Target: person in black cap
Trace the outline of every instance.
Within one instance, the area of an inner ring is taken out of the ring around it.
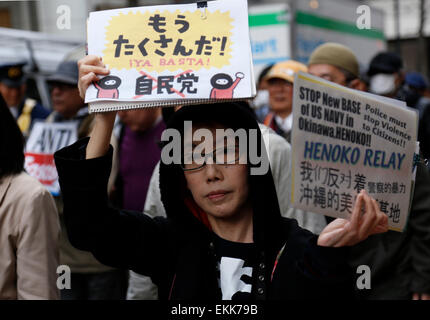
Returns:
[[[24,135],[27,135],[32,123],[36,119],[44,119],[51,113],[36,101],[25,97],[26,91],[26,78],[23,69],[26,62],[18,62],[16,63],[7,63],[0,66],[0,93],[3,97],[9,109],[14,116],[20,128]]]
[[[430,156],[430,144],[427,140],[428,134],[430,130],[429,124],[430,114],[429,108],[430,102],[428,98],[424,96],[424,91],[428,85],[425,79],[419,73],[409,73],[405,75],[402,70],[403,66],[402,60],[397,54],[388,52],[383,52],[378,54],[371,60],[367,74],[370,78],[370,91],[377,94],[404,101],[410,107],[419,110],[419,126],[418,139],[420,143],[420,149],[424,158],[428,159]]]
[[[80,97],[77,85],[78,79],[78,72],[77,61],[64,61],[58,65],[56,72],[47,79],[50,90],[53,109],[54,110],[47,120],[57,122],[68,120],[82,120],[87,117],[88,113],[84,100]]]
[[[369,90],[373,93],[395,99],[401,100],[406,102],[407,106],[417,109],[420,114],[420,119],[430,101],[428,98],[424,97],[424,91],[428,86],[427,82],[419,73],[415,72],[404,73],[403,69],[403,62],[400,56],[391,52],[381,52],[374,57],[371,61],[367,73],[370,79],[370,83]]]
[[[367,74],[369,77],[369,90],[373,93],[401,100],[405,100],[406,96],[402,89],[404,82],[403,63],[401,57],[392,52],[381,52],[374,56],[371,60]]]
[[[429,86],[428,82],[423,75],[417,72],[407,72],[405,78],[405,84],[407,87],[409,93],[408,98],[409,97],[406,101],[408,106],[410,106],[418,110],[419,114],[421,120],[424,113],[425,109],[427,109],[430,104],[430,97],[426,96]]]

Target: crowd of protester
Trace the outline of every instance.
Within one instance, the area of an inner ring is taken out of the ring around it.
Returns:
[[[79,61],[63,61],[48,79],[53,110],[46,109],[36,101],[26,97],[25,63],[2,63],[0,71],[0,299],[61,299],[66,300],[131,299],[243,299],[333,298],[354,299],[430,299],[430,178],[426,160],[430,155],[430,84],[422,74],[405,70],[400,56],[391,52],[382,52],[373,57],[365,71],[361,70],[355,53],[340,43],[325,43],[315,49],[306,64],[291,60],[275,63],[262,70],[257,85],[257,97],[252,101],[214,105],[139,109],[102,114],[89,114],[84,99],[85,90],[96,76],[109,74],[98,57],[88,56]],[[386,216],[366,192],[359,193],[350,223],[294,208],[290,204],[292,171],[297,170],[291,162],[291,141],[294,76],[300,70],[346,87],[404,101],[419,112],[418,137],[422,159],[418,162],[415,189],[405,232],[387,231]],[[244,178],[248,168],[237,165],[226,168],[212,164],[199,171],[165,164],[161,161],[161,135],[166,128],[180,128],[187,119],[207,129],[228,128],[258,129],[266,146],[270,170],[266,175]],[[56,152],[55,159],[60,179],[61,194],[52,195],[34,178],[24,171],[25,140],[38,120],[48,123],[78,122],[78,142]],[[223,181],[243,197],[241,204],[230,210],[239,217],[235,223],[222,221],[212,207],[198,197],[206,185],[215,185]],[[249,286],[249,290],[224,282],[226,257],[242,259],[253,271],[241,284]],[[350,272],[361,265],[370,265],[372,290],[358,290]],[[60,290],[57,285],[58,265],[67,265],[71,271],[71,286]],[[361,207],[366,207],[366,214],[360,217]],[[334,240],[334,232],[343,235]]]

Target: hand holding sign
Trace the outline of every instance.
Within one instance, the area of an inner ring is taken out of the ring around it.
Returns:
[[[88,54],[102,57],[104,60],[86,60],[92,66],[86,70],[87,76],[83,84],[86,91],[85,100],[89,105],[89,112],[95,112],[175,105],[182,105],[215,102],[217,98],[223,100],[248,99],[256,95],[250,43],[246,0],[229,1],[225,0],[217,0],[206,3],[204,19],[199,7],[195,3],[180,5],[150,6],[91,12],[88,21]],[[94,67],[104,67],[103,62],[110,69],[109,76],[101,79],[96,78],[95,74],[107,75]]]
[[[85,99],[85,95],[88,88],[92,83],[98,81],[99,79],[98,75],[108,75],[110,72],[103,63],[101,58],[94,55],[88,55],[78,61],[79,73],[79,79],[78,86],[80,95],[82,99]]]
[[[91,138],[88,144],[86,152],[86,158],[89,159],[103,156],[108,150],[116,114],[116,112],[110,112],[106,113],[97,113],[95,117],[95,123],[91,134]],[[104,65],[101,58],[94,55],[89,55],[78,61],[79,73],[79,77],[78,86],[81,97],[84,98],[88,87],[94,82],[99,80],[98,75],[105,75],[109,74],[109,70]]]
[[[100,157],[106,154],[109,149],[110,142],[111,138],[116,115],[117,111],[112,111],[114,112],[97,113],[95,117],[95,122],[93,130],[92,129],[90,140],[87,146],[86,153],[86,159],[90,159]]]
[[[329,224],[321,233],[318,239],[318,245],[331,247],[352,246],[364,240],[372,234],[383,233],[388,230],[388,218],[385,214],[381,212],[377,203],[373,198],[369,196],[365,190],[363,189],[357,197],[350,220],[338,218]]]
[[[364,189],[375,199],[383,213],[388,216],[390,230],[402,231],[406,224],[411,196],[413,192],[413,159],[416,147],[417,117],[416,113],[394,100],[352,90],[304,73],[297,73],[294,83],[292,144],[293,162],[298,170],[293,170],[294,179],[292,203],[294,207],[338,218],[349,219],[353,211],[353,205],[359,192]]]

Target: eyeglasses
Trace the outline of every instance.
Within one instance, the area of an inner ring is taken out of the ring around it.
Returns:
[[[225,164],[230,165],[234,164],[238,164],[241,157],[241,154],[238,147],[234,146],[220,148],[206,154],[201,154],[194,152],[186,153],[181,164],[182,169],[185,171],[190,171],[197,170],[203,167],[208,163]]]

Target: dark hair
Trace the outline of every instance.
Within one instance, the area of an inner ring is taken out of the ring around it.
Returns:
[[[184,146],[184,141],[185,137],[184,126],[184,121],[191,121],[193,126],[197,125],[205,127],[213,127],[217,125],[221,125],[227,129],[232,129],[235,131],[239,129],[243,129],[248,133],[247,137],[250,137],[249,130],[256,129],[259,138],[261,134],[257,120],[253,111],[245,101],[239,101],[237,102],[222,102],[214,104],[206,104],[187,106],[182,107],[181,109],[174,113],[167,124],[167,128],[173,128],[178,130],[182,139],[181,144],[181,151],[183,154]],[[265,145],[261,145],[261,139],[257,139],[256,151],[258,155],[262,155],[262,148],[264,148],[265,156],[268,160]],[[170,143],[164,140],[161,144],[161,148]],[[255,165],[249,162],[247,167],[252,167]],[[250,146],[248,145],[246,150],[250,151]],[[182,169],[180,171],[182,174]]]
[[[0,167],[0,177],[11,174],[19,173],[24,170],[24,138],[14,118],[4,100],[0,94]]]
[[[257,87],[261,83],[266,75],[267,75],[274,65],[275,64],[270,64],[268,65],[260,72],[257,83]]]
[[[217,73],[219,74],[215,74],[211,79],[211,86],[217,89],[227,89],[232,85],[233,81],[231,77],[227,74],[223,73]],[[228,81],[227,84],[219,84],[218,85],[217,80],[221,80],[219,79],[225,79]]]
[[[115,76],[107,76],[101,79],[97,82],[100,87],[104,89],[114,89],[118,88],[121,84],[121,80],[119,77]],[[107,80],[108,82],[109,80],[113,80],[117,81],[112,85],[106,84]]]
[[[251,169],[262,164],[247,163],[248,173],[249,198],[252,203],[254,214],[254,226],[260,226],[254,229],[253,237],[255,242],[264,246],[269,243],[273,243],[271,238],[277,238],[280,234],[281,216],[275,186],[271,172],[266,147],[258,124],[248,109],[244,105],[230,102],[191,106],[185,106],[176,112],[167,125],[168,129],[173,128],[179,131],[183,138],[184,121],[190,121],[194,124],[215,123],[234,130],[243,129],[249,134],[254,131],[256,135],[255,155],[262,155],[261,161],[267,164],[268,171],[263,174],[251,174]],[[183,200],[193,196],[187,188],[186,178],[180,165],[172,163],[168,164],[160,161],[160,183],[161,199],[166,210],[167,217],[177,221],[186,231],[183,235],[195,239],[196,231],[201,236],[205,237],[207,233],[200,233],[200,229],[192,227],[199,223]],[[264,251],[275,258],[280,249],[267,246]],[[250,142],[248,138],[248,157],[250,154]]]

